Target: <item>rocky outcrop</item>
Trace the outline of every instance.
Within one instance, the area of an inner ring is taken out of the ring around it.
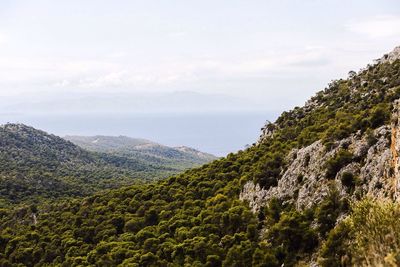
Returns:
[[[394,111],[392,115],[392,128],[390,152],[391,152],[391,167],[393,179],[392,180],[393,190],[395,193],[394,197],[399,200],[400,190],[400,160],[399,156],[400,146],[400,100],[396,100],[394,103]]]
[[[273,135],[276,129],[276,124],[273,123],[267,120],[264,126],[264,127],[261,128],[261,134],[257,143],[258,144],[259,144],[265,140],[265,139],[273,137]]]
[[[400,146],[400,101],[395,101],[394,106],[391,125],[386,125],[376,129],[371,133],[362,134],[358,132],[345,139],[336,142],[333,147],[328,148],[320,140],[306,147],[292,150],[286,157],[287,167],[277,185],[266,190],[250,181],[245,184],[239,198],[248,202],[254,213],[268,203],[270,199],[277,198],[294,204],[297,209],[309,208],[323,200],[332,186],[337,188],[341,196],[351,199],[358,199],[366,195],[377,198],[383,198],[400,199],[400,160],[399,156]],[[327,162],[337,154],[340,150],[346,150],[352,153],[353,157],[352,161],[341,167],[335,177],[327,178]],[[356,181],[354,187],[349,190],[348,186],[342,183],[343,173],[350,173]]]
[[[394,48],[394,50],[389,53],[384,55],[382,58],[375,60],[376,65],[377,64],[388,63],[392,63],[398,59],[400,59],[400,46]]]
[[[240,194],[240,200],[248,202],[250,207],[255,214],[262,207],[266,205],[268,201],[271,197],[268,196],[268,191],[262,188],[261,188],[259,184],[256,184],[251,181],[249,181],[243,186],[243,190]]]

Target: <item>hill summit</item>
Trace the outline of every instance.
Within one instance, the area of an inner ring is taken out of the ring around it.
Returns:
[[[216,157],[210,154],[199,151],[185,146],[179,147],[170,147],[153,142],[148,140],[123,136],[104,136],[98,135],[96,136],[65,136],[64,138],[85,149],[91,151],[109,153],[131,158],[144,159],[155,164],[160,164],[180,169],[186,169],[190,167],[194,167],[216,159]]]
[[[205,158],[188,156],[192,161],[183,162],[178,165],[176,159],[167,155],[162,159],[140,154],[109,153],[98,148],[98,152],[86,150],[64,139],[26,125],[9,123],[0,126],[0,203],[18,203],[25,200],[53,199],[61,197],[84,196],[103,189],[116,188],[121,186],[160,178],[177,173],[186,168],[200,165],[212,159],[211,155]]]

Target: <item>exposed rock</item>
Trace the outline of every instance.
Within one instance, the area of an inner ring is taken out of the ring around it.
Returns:
[[[400,148],[400,143],[397,141],[400,131],[394,131],[392,137],[395,138],[394,145],[390,145],[391,126],[382,126],[374,131],[373,134],[377,140],[375,144],[369,147],[366,136],[359,133],[354,134],[349,137],[339,141],[331,149],[327,149],[320,140],[306,147],[292,150],[287,157],[288,166],[277,186],[269,188],[267,191],[251,181],[246,183],[240,195],[240,199],[247,201],[254,212],[258,211],[261,207],[267,204],[270,199],[277,198],[294,204],[297,209],[309,208],[316,204],[318,204],[327,196],[332,185],[336,187],[342,197],[357,198],[357,194],[349,194],[349,190],[342,184],[341,179],[343,173],[348,172],[352,174],[362,182],[356,186],[355,191],[362,195],[369,195],[373,197],[392,197],[396,191],[393,186],[393,181],[399,181],[400,173],[400,160],[397,156],[397,152]],[[354,156],[354,160],[339,170],[334,179],[329,181],[326,176],[326,162],[336,154],[341,148],[345,148],[352,152]],[[388,171],[394,163],[394,175]],[[397,125],[392,127],[397,130]]]
[[[395,60],[400,59],[400,46],[394,48],[394,50],[389,53],[384,55],[382,58],[375,60],[376,65],[377,64],[386,63],[393,63]]]
[[[400,146],[400,100],[396,100],[393,105],[394,106],[393,111],[392,117],[391,136],[391,144],[390,148],[392,161],[391,163],[391,167],[393,178],[393,185],[396,199],[399,199],[400,191],[400,160],[399,156]]]
[[[240,195],[240,199],[247,201],[254,212],[258,211],[261,207],[267,204],[270,199],[275,198],[294,204],[297,209],[308,208],[320,203],[329,192],[331,186],[335,186],[343,197],[357,199],[366,195],[376,198],[389,198],[399,200],[400,196],[400,100],[396,100],[393,104],[392,121],[391,125],[386,125],[374,130],[372,134],[358,132],[344,139],[338,141],[329,149],[319,141],[300,149],[294,149],[286,156],[287,167],[277,185],[268,189],[264,189],[250,181],[246,183]],[[353,160],[338,171],[334,179],[330,180],[326,178],[326,165],[328,160],[334,156],[342,148],[349,150],[353,155]],[[345,172],[350,173],[357,179],[354,190],[349,190],[341,181],[341,177]],[[272,123],[268,123],[263,129],[263,133],[259,142],[262,142],[265,138],[272,137],[274,128]],[[387,56],[387,60],[391,60],[395,57],[400,55],[400,46]]]
[[[276,125],[273,123],[267,120],[263,128],[261,128],[261,134],[257,143],[259,143],[258,144],[262,142],[266,139],[272,137],[273,137],[274,132],[276,129]]]
[[[389,185],[388,179],[392,179],[387,171],[390,167],[391,163],[390,140],[387,138],[390,133],[390,126],[386,126],[380,128],[375,131],[375,134],[378,140],[375,145],[369,148],[367,156],[365,162],[364,166],[361,168],[359,177],[363,184],[362,186],[363,192],[369,195],[376,197],[386,197],[393,194],[389,192],[393,191]]]
[[[269,198],[267,195],[268,191],[261,188],[259,184],[255,184],[252,182],[247,182],[244,186],[242,191],[239,196],[240,200],[249,202],[249,205],[254,213],[256,212],[262,207],[266,205]]]
[[[38,223],[36,214],[34,213],[33,212],[31,216],[32,218],[32,223],[35,225]]]

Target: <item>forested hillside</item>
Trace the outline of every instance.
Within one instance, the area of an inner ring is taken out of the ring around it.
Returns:
[[[127,187],[71,201],[62,201],[49,205],[24,207],[16,211],[1,209],[0,246],[0,265],[5,266],[135,266],[381,266],[399,266],[400,253],[398,224],[399,206],[391,201],[398,195],[398,152],[399,108],[396,100],[400,98],[400,59],[392,53],[357,73],[351,71],[349,78],[334,81],[305,105],[283,113],[276,122],[264,126],[262,137],[254,146],[201,167],[154,183]],[[319,160],[310,151],[317,151],[323,156]],[[373,176],[363,175],[366,168]]]
[[[61,138],[22,124],[7,124],[0,127],[0,202],[3,206],[8,203],[18,203],[24,200],[36,200],[40,199],[47,200],[60,197],[75,196],[84,196],[102,189],[115,188],[137,182],[164,177],[178,172],[180,170],[155,164],[138,159],[103,153],[96,153],[87,151]]]

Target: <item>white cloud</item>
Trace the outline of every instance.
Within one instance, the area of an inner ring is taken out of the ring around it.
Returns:
[[[328,64],[330,60],[324,48],[320,47],[307,47],[304,49],[299,49],[295,51],[281,51],[278,53],[272,53],[259,57],[245,57],[233,59],[223,58],[199,58],[189,61],[174,61],[166,62],[157,66],[144,65],[140,68],[128,65],[116,70],[112,68],[99,71],[98,69],[88,72],[86,68],[72,68],[77,76],[70,75],[72,80],[57,82],[56,85],[65,85],[88,89],[103,88],[142,88],[146,87],[155,88],[163,88],[163,86],[178,85],[184,83],[190,83],[212,79],[227,79],[241,77],[258,76],[270,73],[283,72],[290,70],[304,70]]]
[[[0,63],[0,83],[5,88],[9,87],[4,85],[26,84],[27,90],[36,90],[32,85],[56,88],[78,88],[90,90],[108,90],[112,88],[119,89],[146,89],[169,90],[177,86],[211,81],[224,80],[268,75],[279,72],[284,73],[290,70],[305,70],[325,65],[330,62],[329,53],[325,47],[311,46],[292,50],[270,51],[263,55],[255,57],[249,55],[233,58],[211,56],[194,58],[189,60],[174,58],[160,62],[156,65],[150,63],[142,64],[131,61],[110,60],[106,56],[95,60],[91,59],[47,58],[4,58]]]
[[[400,16],[384,15],[386,16],[378,16],[371,18],[359,21],[353,21],[346,25],[346,28],[352,32],[360,34],[365,35],[370,38],[386,38],[395,37],[400,35]]]
[[[207,60],[199,63],[193,68],[210,70],[215,73],[228,77],[244,75],[257,75],[261,74],[283,72],[295,69],[298,70],[313,68],[325,65],[330,62],[329,55],[328,56],[329,51],[325,48],[320,46],[308,46],[304,48],[297,48],[294,50],[287,50],[283,49],[278,51],[271,51],[265,55],[254,57],[245,57],[233,60],[230,59],[226,60]]]

